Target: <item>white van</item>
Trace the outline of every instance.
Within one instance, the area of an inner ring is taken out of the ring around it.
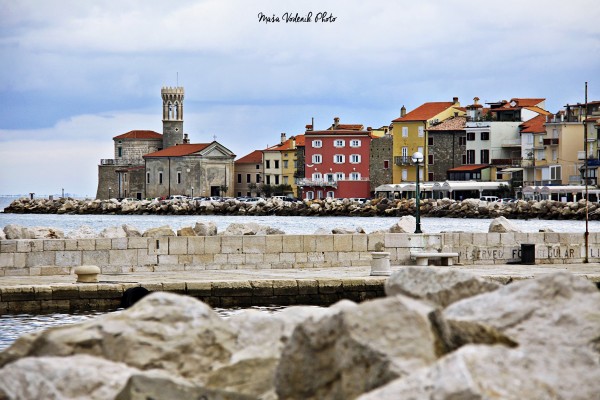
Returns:
[[[480,197],[480,199],[481,201],[494,202],[498,201],[498,197],[496,196],[484,196]]]

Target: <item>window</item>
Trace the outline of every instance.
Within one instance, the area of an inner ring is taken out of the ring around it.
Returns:
[[[322,141],[320,140],[313,140],[312,143],[312,147],[315,148],[321,148],[322,146]]]
[[[251,183],[251,174],[247,174],[246,179],[246,183]]]
[[[466,164],[475,164],[475,150],[467,150]]]
[[[351,140],[350,145],[352,147],[360,147],[361,145],[361,140],[355,139],[353,140]]]
[[[461,161],[463,165],[467,164],[467,156],[466,154],[462,154],[461,158],[463,159]]]
[[[261,176],[260,174],[256,174],[256,183],[260,183],[261,181]]]
[[[557,166],[550,166],[550,179],[553,180],[561,180],[561,166],[559,165]]]
[[[285,185],[289,184],[289,180],[288,176],[284,176],[283,179],[283,184]]]
[[[489,132],[481,132],[481,138],[482,142],[484,140],[489,140]]]
[[[270,169],[270,160],[267,160],[265,161],[266,165],[266,169]]]
[[[385,170],[389,169],[389,160],[384,160],[383,162],[383,166],[384,170]]]
[[[482,149],[480,153],[481,159],[481,163],[484,164],[489,164],[489,150],[485,149],[483,151]]]
[[[357,154],[353,154],[351,155],[350,156],[350,163],[356,164],[361,162],[361,156]]]
[[[266,184],[269,185],[271,184],[271,178],[270,180],[271,176],[270,175],[266,175]]]
[[[356,172],[352,172],[351,174],[350,172],[350,180],[360,180],[360,173]]]
[[[434,144],[434,138],[431,136],[429,136],[428,139],[428,146],[433,146]]]
[[[334,143],[334,147],[344,147],[345,145],[345,140],[340,139],[336,139]]]
[[[345,162],[345,157],[346,156],[342,155],[337,154],[339,155],[334,155],[334,163],[339,164],[341,164]]]
[[[328,198],[334,198],[335,196],[333,191],[328,191],[326,195],[327,195]]]
[[[118,157],[122,157],[122,147],[118,147],[117,149],[118,153]]]
[[[277,169],[279,168],[279,160],[274,160],[274,168]]]
[[[318,173],[313,173],[312,176],[312,180],[314,181],[318,181],[322,180],[322,176],[321,173],[320,173],[316,172]]]
[[[335,175],[336,181],[343,180],[345,179],[345,177],[344,173],[336,173],[336,177]]]
[[[466,144],[466,136],[459,136],[459,146],[465,146]]]
[[[402,127],[402,137],[408,137],[408,127]]]
[[[420,152],[421,154],[425,154],[422,146],[420,146],[417,148],[417,152]]]
[[[467,132],[466,140],[469,141],[474,141],[475,139],[475,132]]]
[[[242,181],[242,174],[237,174],[237,183],[241,183]]]
[[[330,173],[328,174],[326,174],[326,178],[327,182],[334,182],[334,174]]]
[[[287,169],[288,167],[288,160],[284,160],[283,163],[283,168]]]
[[[434,181],[434,173],[432,172],[428,172],[428,181]]]
[[[146,183],[149,184],[150,182],[150,175],[149,171],[146,175]]]
[[[181,171],[177,171],[177,184],[181,184]]]
[[[312,157],[312,162],[316,164],[320,164],[322,162],[322,158],[320,154],[314,154]]]
[[[317,195],[318,199],[322,199],[323,197],[323,192],[322,190],[318,190],[317,193]]]
[[[307,191],[306,194],[306,199],[310,200],[314,199],[314,192],[312,191]]]
[[[405,181],[408,179],[407,174],[407,169],[402,169],[402,180]]]
[[[161,184],[162,186],[163,182],[163,173],[161,170],[159,173],[159,184]]]
[[[402,149],[402,157],[408,157],[408,148],[407,146],[403,146]]]
[[[276,175],[274,176],[275,180],[275,184],[278,185],[279,185],[279,175]]]
[[[428,157],[428,163],[429,165],[433,165],[434,163],[434,156],[433,154],[429,154]]]
[[[419,126],[418,129],[418,137],[424,137],[424,128],[423,126]]]
[[[256,169],[260,169],[260,164],[256,164]]]

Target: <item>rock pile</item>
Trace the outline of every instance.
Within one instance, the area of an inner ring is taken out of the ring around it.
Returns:
[[[363,204],[346,199],[332,199],[296,201],[285,201],[275,198],[261,200],[256,203],[247,203],[232,199],[221,202],[215,201],[175,200],[171,201],[145,200],[140,201],[96,200],[78,200],[67,198],[53,200],[24,198],[12,202],[3,212],[9,213],[80,214],[141,214],[204,215],[246,215],[257,216],[270,215],[293,216],[404,216],[415,214],[415,199],[388,200],[384,198],[371,200]],[[494,218],[502,216],[511,219],[585,219],[585,200],[565,203],[553,200],[531,201],[519,200],[513,203],[484,202],[474,198],[458,201],[446,199],[423,199],[420,204],[421,216],[461,218]],[[600,219],[600,209],[597,204],[589,202],[588,213],[591,220]]]
[[[358,304],[345,300],[327,308],[295,306],[273,315],[247,310],[229,319],[222,319],[203,303],[195,299],[168,293],[151,293],[129,309],[76,325],[64,326],[24,335],[0,355],[0,398],[44,398],[50,393],[56,398],[179,399],[215,398],[228,399],[415,399],[500,398],[505,399],[544,398],[595,399],[600,389],[600,293],[592,282],[564,273],[556,273],[502,287],[447,268],[412,267],[392,274],[386,287],[387,297]]]

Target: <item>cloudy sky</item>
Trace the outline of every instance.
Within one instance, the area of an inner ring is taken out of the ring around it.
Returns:
[[[505,0],[496,2],[457,0],[303,0],[180,0],[172,2],[161,0],[0,0],[0,55],[3,62],[0,77],[0,195],[34,192],[38,194],[71,193],[94,196],[97,188],[97,165],[101,158],[113,158],[113,137],[137,128],[162,132],[160,87],[180,85],[185,87],[184,130],[195,144],[217,140],[240,156],[278,142],[282,131],[289,136],[301,133],[313,117],[317,130],[328,127],[336,115],[344,123],[361,123],[372,128],[390,124],[404,104],[409,111],[426,101],[449,101],[456,95],[465,106],[477,95],[485,103],[515,97],[544,97],[548,111],[556,112],[567,103],[584,102],[584,82],[589,81],[589,100],[600,100],[600,8],[595,0]],[[311,22],[285,22],[284,13],[294,16],[311,16]],[[279,22],[260,21],[259,14],[279,18]],[[331,19],[315,21],[321,12]]]

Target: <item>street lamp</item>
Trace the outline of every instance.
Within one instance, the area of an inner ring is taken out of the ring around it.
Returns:
[[[108,197],[109,201],[111,197],[111,189],[113,188],[109,187],[108,190]]]
[[[194,188],[195,187],[191,186],[191,197],[193,198],[194,197],[193,192],[194,192]]]
[[[416,167],[416,228],[414,233],[422,233],[420,223],[420,202],[419,179],[419,167],[423,160],[423,154],[419,152],[415,152],[412,156],[412,161]]]

